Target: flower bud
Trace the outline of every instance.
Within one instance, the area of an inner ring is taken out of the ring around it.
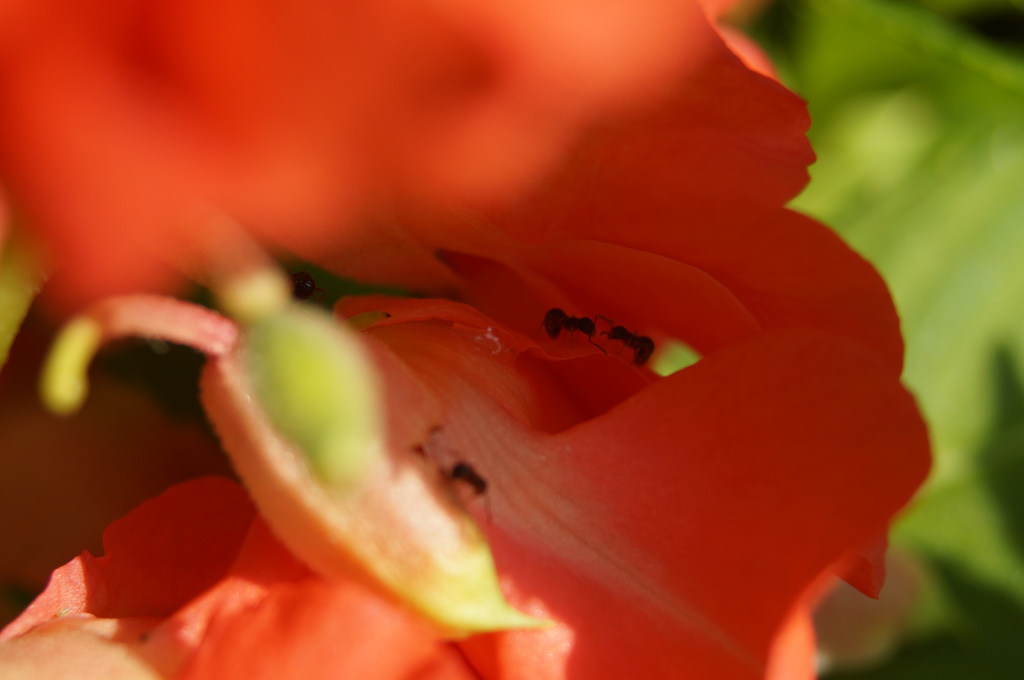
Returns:
[[[545,625],[511,607],[501,594],[491,553],[480,530],[457,501],[439,471],[413,452],[386,442],[381,402],[371,361],[356,335],[316,310],[293,306],[248,326],[239,350],[211,362],[204,377],[203,399],[236,468],[279,538],[299,557],[325,578],[357,575],[434,622],[446,635],[457,637],[474,632]]]

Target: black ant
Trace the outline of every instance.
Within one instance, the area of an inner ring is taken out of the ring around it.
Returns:
[[[578,331],[587,336],[590,343],[606,354],[607,352],[601,346],[594,342],[593,337],[596,331],[595,321],[587,317],[572,317],[560,308],[551,308],[546,314],[543,322],[543,326],[549,336],[553,339],[557,337],[563,329],[570,333]]]
[[[602,334],[607,336],[611,340],[618,340],[625,346],[633,350],[633,363],[638,366],[643,366],[650,358],[654,351],[655,347],[654,341],[650,338],[646,336],[637,336],[621,325],[616,325],[610,329],[610,331]]]
[[[484,494],[488,487],[488,483],[470,464],[463,461],[460,461],[455,463],[448,473],[450,480],[464,482],[471,487],[476,496],[480,496]],[[491,521],[491,515],[489,499],[485,497],[486,509],[486,513],[489,521]]]
[[[312,275],[304,271],[299,271],[288,274],[293,286],[292,293],[293,297],[298,300],[307,300],[318,292],[323,296],[326,292],[318,288]]]
[[[486,480],[469,464],[465,462],[457,462],[449,472],[450,479],[463,481],[471,486],[473,490],[477,495],[481,495],[485,493],[488,485]]]

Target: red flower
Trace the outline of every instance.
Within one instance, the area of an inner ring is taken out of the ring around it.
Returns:
[[[529,337],[507,331],[472,310],[449,303],[358,301],[393,315],[367,332],[389,394],[392,443],[414,439],[440,416],[445,424],[423,443],[427,455],[446,468],[454,457],[468,461],[490,480],[485,499],[469,500],[495,551],[507,593],[519,606],[559,622],[556,628],[474,637],[460,644],[465,660],[419,624],[342,577],[325,584],[280,549],[257,521],[239,549],[251,512],[237,491],[213,481],[183,488],[110,530],[105,559],[82,558],[58,573],[46,594],[5,635],[18,635],[62,610],[120,619],[158,617],[128,628],[131,652],[180,678],[229,677],[228,662],[245,678],[258,670],[233,661],[241,654],[271,674],[335,672],[341,665],[367,663],[384,677],[405,677],[421,662],[463,669],[466,661],[484,677],[619,677],[628,672],[655,678],[685,667],[697,677],[806,677],[812,649],[805,621],[808,590],[839,558],[876,535],[924,472],[925,444],[915,407],[884,366],[853,342],[804,329],[765,331],[717,352],[613,406],[582,398],[597,372],[605,399],[646,383],[627,363],[583,344],[569,352],[577,358],[554,359]],[[358,620],[361,635],[397,637],[394,676],[339,642],[336,621]],[[208,401],[235,457],[265,455],[232,447],[231,386],[221,386],[232,365],[216,358],[207,373]],[[286,494],[263,507],[285,541],[296,540],[273,504],[290,503]],[[244,459],[235,461],[258,495],[261,475]],[[121,547],[119,536],[147,541]]]
[[[226,481],[196,481],[141,509],[108,532],[105,558],[82,557],[58,571],[46,593],[4,633],[7,663],[39,664],[39,636],[74,635],[82,656],[107,658],[113,640],[126,664],[176,677],[358,677],[615,678],[625,677],[796,678],[813,675],[809,609],[826,577],[868,551],[926,473],[927,441],[915,404],[898,382],[903,353],[895,310],[877,273],[820,224],[780,207],[803,186],[810,154],[802,135],[807,120],[801,103],[776,83],[750,71],[718,42],[681,90],[643,111],[636,107],[589,131],[536,189],[510,204],[474,187],[472,209],[445,201],[458,172],[417,174],[418,188],[363,230],[317,252],[317,260],[358,279],[408,285],[464,300],[364,297],[341,301],[338,315],[362,319],[358,347],[369,356],[383,400],[383,423],[369,405],[336,409],[354,431],[371,433],[375,459],[352,471],[320,456],[334,396],[347,390],[321,355],[268,338],[261,319],[244,325],[237,345],[231,322],[184,311],[170,301],[126,300],[91,313],[99,334],[145,331],[202,346],[211,357],[202,382],[206,407],[259,511],[258,519],[239,490]],[[519,610],[555,622],[548,628],[492,632],[449,643],[408,609],[432,615],[431,593],[403,586],[433,573],[467,541],[460,504],[471,511],[493,551],[503,592]],[[685,342],[703,358],[664,378],[647,369],[629,338]],[[540,330],[551,307],[594,323],[549,336]],[[379,512],[356,514],[334,485],[360,479],[356,495]],[[303,327],[302,314],[281,315],[281,328]],[[308,374],[311,394],[285,380]],[[311,363],[309,372],[284,366],[285,360]],[[63,611],[87,617],[54,621]]]
[[[5,3],[0,29],[0,181],[10,189],[57,264],[70,268],[62,294],[79,302],[102,294],[168,283],[173,268],[205,264],[209,251],[233,247],[236,222],[272,243],[309,255],[339,242],[339,230],[368,207],[403,197],[465,201],[504,200],[537,182],[584,127],[655,98],[691,66],[709,36],[696,1],[656,0],[598,7],[583,2],[409,2],[402,0],[267,3],[113,0],[87,6],[71,0]]]
[[[288,554],[270,534],[241,489],[229,480],[208,478],[177,487],[110,526],[104,536],[105,557],[92,559],[87,553],[56,571],[47,590],[4,635],[11,638],[45,621],[30,634],[0,648],[0,665],[17,676],[18,665],[45,673],[47,661],[30,648],[41,637],[44,644],[79,642],[80,660],[90,662],[110,656],[102,641],[112,639],[126,646],[129,663],[185,678],[335,677],[404,678],[419,670],[423,677],[471,678],[463,659],[453,648],[437,641],[435,632],[421,621],[383,601],[360,585],[344,582],[324,583]],[[206,640],[189,666],[182,669],[183,653],[201,640]],[[317,655],[307,653],[310,640],[328,644]],[[110,677],[89,674],[90,664],[85,663],[78,677]],[[282,653],[268,657],[268,643]]]

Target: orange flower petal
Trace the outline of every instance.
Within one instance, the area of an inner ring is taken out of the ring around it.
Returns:
[[[925,475],[928,464],[926,432],[912,400],[874,357],[853,344],[808,331],[768,331],[712,354],[694,366],[650,386],[608,413],[537,444],[515,464],[533,472],[502,480],[500,460],[479,465],[493,471],[492,505],[516,507],[513,522],[490,532],[500,570],[515,583],[512,602],[519,596],[543,601],[548,616],[564,622],[569,629],[497,637],[496,660],[503,677],[537,677],[517,672],[518,659],[550,655],[565,658],[568,638],[573,643],[565,663],[586,677],[658,677],[682,666],[720,677],[757,677],[770,662],[773,640],[794,604],[853,545],[864,544],[879,533]],[[622,645],[632,650],[627,660],[604,651]],[[495,514],[497,525],[506,521],[504,512]]]
[[[505,201],[536,185],[589,125],[656,99],[698,61],[713,34],[696,1],[654,0],[597,7],[588,2],[413,2],[407,1],[324,3],[308,0],[260,5],[231,0],[155,2],[109,0],[85,10],[69,0],[7,4],[3,13],[17,29],[4,30],[0,60],[0,174],[57,263],[68,266],[63,294],[78,303],[96,296],[169,286],[177,277],[168,265],[190,257],[190,246],[216,227],[189,216],[211,204],[274,244],[312,256],[343,244],[342,231],[362,211],[397,199],[431,203]]]
[[[104,618],[167,616],[222,578],[233,562],[254,514],[254,510],[245,493],[238,485],[223,478],[210,477],[174,487],[155,499],[145,502],[124,518],[110,525],[104,535],[104,556],[96,558],[86,553],[56,571],[47,588],[20,617],[3,631],[2,638],[14,637],[55,617],[81,612]]]
[[[438,640],[435,633],[420,620],[388,603],[361,586],[344,582],[330,584],[311,579],[295,584],[275,587],[258,605],[243,608],[215,617],[197,654],[179,677],[183,680],[219,680],[297,677],[326,680],[340,677],[363,678],[370,680],[403,680],[414,677],[430,680],[463,680],[477,677],[454,648]]]
[[[854,341],[805,328],[760,331],[714,351],[696,365],[654,383],[600,412],[545,430],[521,396],[544,402],[544,390],[529,375],[508,373],[534,351],[526,344],[507,343],[517,360],[502,352],[490,356],[480,343],[489,331],[498,338],[503,332],[477,313],[452,303],[406,300],[389,307],[382,298],[365,301],[366,308],[394,310],[394,316],[366,331],[396,352],[443,403],[444,426],[423,449],[442,466],[465,459],[488,481],[485,499],[467,499],[489,536],[511,601],[563,624],[554,629],[475,638],[465,644],[471,659],[491,677],[559,677],[566,667],[586,677],[660,677],[681,666],[717,677],[756,677],[764,673],[809,672],[811,647],[805,609],[793,609],[795,602],[807,601],[816,584],[854,548],[874,540],[924,477],[928,465],[927,436],[915,406],[882,357]],[[596,374],[626,361],[591,352],[585,365]],[[342,305],[350,311],[367,311],[356,301]],[[555,392],[552,401],[574,399],[571,393]],[[600,393],[603,382],[595,378],[589,389]],[[415,318],[418,305],[433,321]],[[628,658],[612,650],[631,649]]]
[[[78,680],[160,680],[165,677],[123,642],[125,637],[136,636],[151,623],[146,621],[131,622],[98,620],[85,617],[67,617],[42,626],[29,635],[0,643],[0,667],[6,680],[33,680],[37,678],[74,678]]]
[[[686,226],[682,214],[675,215],[677,225],[668,224],[671,216],[667,209],[653,229],[621,229],[604,214],[567,221],[565,237],[520,249],[515,255],[515,268],[477,258],[450,256],[446,258],[468,283],[467,298],[492,316],[523,330],[537,327],[546,309],[568,298],[583,315],[599,314],[642,333],[673,337],[706,354],[761,329],[792,327],[814,328],[858,341],[879,355],[897,378],[902,367],[903,349],[898,317],[885,284],[874,268],[820,223],[797,213],[781,210],[752,223],[708,228]],[[548,218],[535,214],[529,218],[541,222]]]

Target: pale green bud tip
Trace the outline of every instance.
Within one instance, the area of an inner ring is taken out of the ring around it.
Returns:
[[[246,334],[245,367],[257,401],[276,429],[306,456],[316,476],[330,488],[356,482],[365,468],[378,452],[382,433],[376,382],[370,362],[354,335],[343,329],[327,314],[313,309],[287,306],[277,313],[265,317],[248,326]]]
[[[235,278],[217,290],[217,295],[220,308],[230,317],[243,322],[253,322],[279,312],[287,306],[291,300],[291,286],[282,272],[276,269],[269,268],[256,270],[244,276]]]
[[[62,415],[70,415],[79,409],[87,396],[88,388],[87,370],[91,360],[100,346],[102,338],[102,330],[99,322],[87,317],[82,317],[69,322],[60,333],[51,349],[42,372],[40,387],[41,398],[45,406],[55,413]]]
[[[454,597],[441,604],[425,608],[424,612],[445,628],[444,633],[449,639],[458,639],[472,634],[515,629],[537,629],[554,625],[553,621],[531,616],[516,609],[505,599],[494,577],[493,566],[488,564],[488,568],[478,568],[474,574],[469,574],[472,584],[461,593],[453,593]]]

